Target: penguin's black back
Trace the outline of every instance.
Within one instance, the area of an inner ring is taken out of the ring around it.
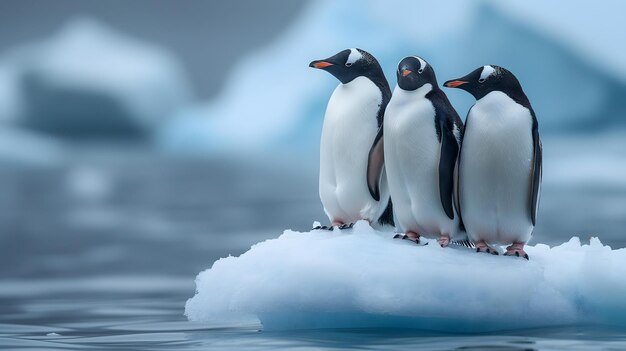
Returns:
[[[369,79],[378,87],[381,92],[382,96],[382,101],[377,114],[377,123],[379,128],[383,125],[384,115],[385,110],[391,98],[392,94],[389,84],[379,63],[374,56],[366,51],[360,49],[356,49],[363,55],[363,59],[364,59],[370,62],[370,67],[367,74],[362,75]]]
[[[433,86],[433,89],[426,96],[431,102],[435,109],[435,125],[438,141],[441,142],[441,128],[442,122],[446,124],[450,130],[454,130],[455,125],[460,132],[461,139],[464,131],[463,122],[445,94],[440,88]]]

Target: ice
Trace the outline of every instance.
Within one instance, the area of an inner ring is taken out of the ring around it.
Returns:
[[[261,322],[265,330],[324,328],[412,328],[426,330],[456,332],[479,332],[563,325],[626,325],[626,249],[613,250],[594,237],[584,244],[576,237],[556,247],[539,244],[526,247],[531,259],[479,254],[470,249],[458,246],[441,249],[434,240],[425,246],[417,246],[407,241],[392,239],[393,233],[374,230],[365,222],[358,222],[353,230],[317,231],[303,233],[286,230],[280,237],[259,243],[240,256],[220,259],[196,278],[197,294],[187,302],[185,313],[190,320],[213,324]]]
[[[131,38],[115,31],[103,23],[87,17],[81,17],[70,21],[59,31],[46,40],[14,49],[5,55],[6,66],[16,73],[21,80],[9,88],[18,92],[27,107],[22,123],[40,129],[50,129],[79,132],[96,129],[115,130],[126,128],[135,128],[149,131],[191,100],[189,83],[180,64],[175,57],[163,48]],[[0,70],[0,100],[2,97],[2,75]]]

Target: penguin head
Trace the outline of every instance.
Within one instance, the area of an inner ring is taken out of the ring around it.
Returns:
[[[308,66],[311,67],[324,70],[330,73],[344,84],[348,83],[359,76],[363,76],[371,78],[381,76],[382,70],[377,60],[372,55],[365,51],[357,48],[350,48],[342,51],[326,59],[312,61]]]
[[[510,95],[515,94],[523,93],[520,83],[512,73],[506,69],[496,65],[486,65],[476,69],[465,76],[457,79],[450,80],[444,83],[444,87],[463,89],[471,94],[478,100],[493,91],[501,91]]]
[[[411,56],[403,58],[398,65],[397,74],[397,81],[400,88],[404,90],[415,90],[426,84],[430,83],[433,87],[437,87],[436,77],[431,65],[421,58],[417,56]]]

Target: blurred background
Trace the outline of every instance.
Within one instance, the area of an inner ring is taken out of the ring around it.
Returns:
[[[0,320],[0,337],[44,335],[49,332],[85,334],[82,343],[94,342],[93,335],[110,335],[139,322],[141,330],[160,331],[178,328],[171,323],[184,323],[183,302],[194,294],[193,276],[222,256],[241,254],[254,243],[280,234],[285,229],[308,230],[314,220],[326,221],[317,193],[318,150],[324,107],[338,81],[326,73],[307,68],[309,62],[351,47],[363,48],[377,57],[394,87],[396,63],[406,55],[420,55],[434,65],[440,84],[485,64],[499,64],[518,76],[537,114],[544,145],[544,179],[539,218],[532,243],[558,244],[577,234],[584,243],[593,235],[614,247],[626,247],[626,45],[624,41],[626,3],[617,0],[549,2],[539,0],[491,1],[306,1],[254,0],[172,2],[167,0],[107,1],[84,0],[1,0],[0,5]],[[471,96],[458,90],[445,90],[462,117],[473,103]]]

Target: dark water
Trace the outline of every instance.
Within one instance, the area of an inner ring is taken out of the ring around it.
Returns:
[[[78,153],[56,166],[3,165],[0,177],[0,348],[22,350],[48,349],[111,350],[224,350],[322,349],[389,350],[411,349],[432,350],[551,350],[626,349],[626,331],[592,327],[568,327],[474,335],[447,335],[404,330],[324,330],[281,333],[259,331],[260,326],[205,325],[188,322],[183,315],[185,301],[194,294],[194,277],[218,258],[242,253],[255,242],[278,236],[286,227],[306,231],[314,219],[324,219],[317,197],[315,167],[306,166],[307,162],[276,158],[269,168],[259,161],[252,162],[230,158],[181,159],[158,155],[145,150],[103,151],[92,150]],[[619,247],[626,246],[623,236],[626,189],[599,184],[575,185],[546,184],[543,193],[542,210],[534,241],[553,244],[565,241],[573,234],[601,236],[603,242]],[[607,202],[622,210],[605,212]]]

